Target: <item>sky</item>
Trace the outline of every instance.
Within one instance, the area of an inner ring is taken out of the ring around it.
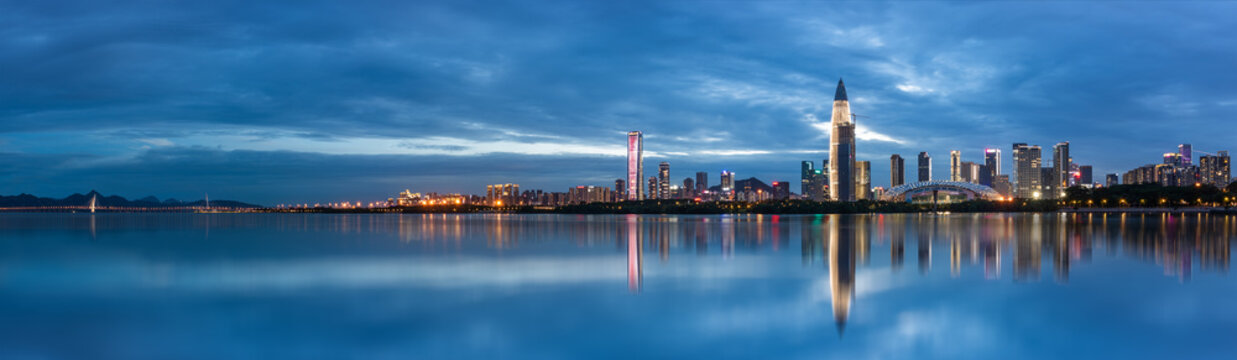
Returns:
[[[262,204],[384,200],[400,191],[484,194],[485,183],[519,183],[522,189],[561,191],[576,185],[610,185],[625,172],[625,133],[633,129],[645,133],[646,169],[667,160],[676,183],[698,171],[708,171],[713,185],[722,169],[768,181],[798,181],[800,161],[826,159],[832,98],[838,79],[844,79],[858,126],[857,160],[872,161],[872,184],[887,187],[890,154],[902,154],[912,175],[915,155],[924,150],[933,156],[933,178],[947,178],[949,150],[962,150],[964,161],[981,161],[984,147],[1002,149],[1003,174],[1011,171],[1011,143],[1023,142],[1046,147],[1069,140],[1074,163],[1093,165],[1096,179],[1154,162],[1181,143],[1192,143],[1197,154],[1236,149],[1237,86],[1237,2],[801,2],[677,1],[628,2],[352,1],[121,1],[0,1],[0,194],[29,193],[56,198],[92,190],[129,197],[234,199]]]

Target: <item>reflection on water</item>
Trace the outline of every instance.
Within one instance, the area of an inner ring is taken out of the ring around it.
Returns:
[[[952,314],[937,322],[955,321],[958,313],[1011,322],[1003,309],[975,310],[976,304],[1001,303],[1003,298],[984,299],[985,291],[1031,290],[1046,303],[1078,283],[1117,293],[1149,280],[1144,270],[1152,269],[1178,284],[1189,284],[1198,271],[1225,277],[1228,271],[1237,218],[1199,214],[969,214],[665,216],[406,214],[402,215],[182,214],[5,214],[0,225],[0,317],[20,317],[45,333],[74,328],[79,318],[56,314],[64,305],[113,319],[95,327],[134,336],[190,330],[167,323],[151,324],[133,312],[164,298],[162,317],[192,322],[192,312],[212,313],[215,302],[240,296],[255,302],[248,314],[267,314],[267,305],[302,307],[318,312],[321,299],[370,299],[340,303],[333,310],[349,314],[392,296],[402,300],[388,305],[409,322],[372,324],[373,319],[346,318],[352,326],[400,329],[428,343],[405,349],[405,353],[447,357],[453,353],[427,344],[441,342],[487,350],[491,330],[524,340],[506,344],[526,351],[542,349],[511,333],[576,321],[620,322],[611,313],[639,314],[640,327],[674,329],[702,339],[719,332],[753,328],[785,339],[767,341],[792,348],[813,346],[811,342],[793,343],[793,334],[827,322],[842,341],[884,336],[873,329],[882,324],[899,324],[894,333],[932,333],[916,313],[899,315],[916,305],[870,295],[883,291],[911,298],[954,292],[970,294],[966,302],[940,304],[935,311]],[[75,355],[39,347],[52,344],[11,323],[0,327],[0,350],[0,357]],[[339,345],[344,356],[368,347],[359,342]],[[780,301],[777,305],[742,308],[749,299]],[[480,294],[501,290],[504,301],[486,302]],[[908,250],[914,254],[917,271],[903,271]],[[184,357],[174,348],[166,351],[137,357]],[[538,321],[518,316],[528,308],[541,309]],[[455,329],[451,318],[484,327]],[[790,301],[797,289],[808,289],[807,300]],[[694,321],[711,324],[686,330],[678,323]],[[1237,295],[1230,283],[1221,282],[1224,295]],[[644,250],[656,251],[656,260],[645,263]],[[1222,333],[1235,328],[1229,323],[1210,330]],[[277,315],[252,321],[291,321]],[[1193,289],[1187,285],[1172,289],[1188,296]],[[620,303],[609,300],[615,290],[623,292]],[[450,307],[459,302],[476,303],[468,309]],[[131,328],[147,329],[134,335],[122,332]],[[566,329],[561,336],[587,336]],[[257,325],[279,328],[276,322]],[[470,355],[497,355],[482,351]]]

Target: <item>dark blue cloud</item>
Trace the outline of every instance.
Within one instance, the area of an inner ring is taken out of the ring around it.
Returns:
[[[128,2],[121,4],[70,2],[0,2],[0,68],[6,69],[0,88],[0,149],[12,166],[0,178],[1,192],[69,193],[93,188],[130,195],[191,196],[201,190],[265,202],[384,198],[397,190],[480,192],[485,182],[520,182],[524,187],[558,190],[575,184],[606,184],[622,174],[623,161],[614,155],[628,129],[647,133],[646,148],[671,162],[675,178],[725,168],[769,180],[796,180],[799,161],[823,159],[827,138],[817,123],[828,118],[834,82],[845,76],[855,112],[863,115],[859,159],[873,161],[873,184],[887,184],[888,154],[927,151],[936,156],[936,176],[945,175],[948,150],[963,150],[965,160],[978,161],[983,147],[1003,148],[1008,163],[1010,144],[1072,142],[1075,162],[1094,165],[1098,175],[1146,164],[1183,141],[1202,151],[1228,150],[1237,138],[1227,124],[1237,106],[1231,59],[1237,58],[1236,23],[1226,18],[1236,9],[1228,3],[770,3],[656,2],[643,3],[509,2]]]

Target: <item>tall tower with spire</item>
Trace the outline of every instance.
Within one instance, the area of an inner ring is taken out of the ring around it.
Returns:
[[[830,197],[836,201],[855,201],[855,196],[854,188],[855,184],[854,170],[855,158],[855,127],[850,110],[846,91],[843,81],[839,79],[833,104],[831,121],[832,129],[830,137],[829,160],[828,168]]]

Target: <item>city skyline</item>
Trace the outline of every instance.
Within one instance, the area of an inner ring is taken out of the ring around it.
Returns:
[[[872,161],[873,186],[888,186],[889,154],[936,154],[932,179],[949,179],[945,153],[960,149],[964,161],[983,163],[982,149],[1007,149],[1014,141],[1040,145],[1048,155],[1054,143],[1069,141],[1076,160],[1092,166],[1095,178],[1139,167],[1178,144],[1193,143],[1193,157],[1233,149],[1237,135],[1224,128],[1237,108],[1228,59],[1237,57],[1228,37],[1237,27],[1223,15],[1237,9],[1235,4],[1088,3],[1072,4],[983,3],[856,4],[843,11],[815,3],[741,4],[720,8],[681,3],[615,8],[600,3],[534,10],[421,2],[411,4],[363,5],[328,10],[316,2],[199,9],[187,4],[37,4],[0,6],[9,15],[0,60],[20,72],[0,87],[0,194],[29,193],[56,197],[95,189],[128,197],[197,198],[203,193],[266,204],[378,199],[407,188],[446,193],[476,193],[487,184],[520,183],[527,188],[564,189],[580,185],[610,186],[623,172],[624,147],[614,140],[634,128],[646,132],[646,161],[671,163],[673,184],[694,171],[732,171],[746,177],[793,182],[798,161],[828,158],[831,82],[842,77],[855,89],[849,101],[859,114],[855,161]],[[277,22],[284,7],[304,9],[308,18]],[[1145,27],[1167,16],[1200,26]]]

